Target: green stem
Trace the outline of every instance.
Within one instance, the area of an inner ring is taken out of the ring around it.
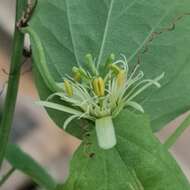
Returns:
[[[166,141],[164,144],[164,146],[168,149],[169,149],[175,144],[178,139],[182,134],[190,125],[190,116],[189,114],[181,124],[175,131]]]
[[[10,132],[14,114],[17,95],[19,82],[20,74],[22,63],[22,54],[24,38],[24,34],[23,34],[16,28],[16,24],[15,25],[15,30],[12,51],[11,64],[9,73],[8,85],[7,92],[5,100],[0,129],[0,167],[1,167],[5,154]],[[16,11],[16,23],[18,20],[21,16],[23,11],[27,4],[27,0],[17,0]]]
[[[0,180],[0,187],[4,184],[13,173],[16,169],[15,168],[11,168]]]

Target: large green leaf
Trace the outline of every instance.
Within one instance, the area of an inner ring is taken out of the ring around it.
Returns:
[[[11,165],[16,169],[20,170],[21,171],[25,174],[32,178],[36,183],[42,187],[46,188],[48,190],[52,190],[56,187],[56,183],[50,175],[35,161],[27,154],[22,151],[18,146],[13,144],[9,144],[7,149],[6,158]]]
[[[166,149],[154,136],[150,128],[150,123],[146,115],[136,115],[133,113],[126,111],[114,120],[118,143],[116,147],[105,151],[101,149],[97,146],[96,136],[94,132],[91,132],[89,137],[86,138],[75,154],[73,159],[71,162],[70,176],[64,185],[60,186],[58,190],[79,190],[77,189],[86,190],[128,190],[190,190],[190,185],[175,161]]]
[[[190,41],[189,35],[190,31],[190,16],[183,16],[176,24],[174,29],[169,31],[165,30],[162,34],[152,41],[151,40],[156,33],[170,26],[175,17],[190,12],[190,0],[184,0],[148,0],[97,0],[93,1],[85,0],[39,0],[33,17],[29,25],[34,31],[39,38],[38,43],[42,44],[42,49],[45,56],[45,60],[53,77],[59,82],[66,73],[70,73],[72,65],[83,64],[83,59],[85,54],[91,52],[97,59],[97,63],[102,64],[110,53],[114,52],[117,55],[123,52],[127,56],[130,66],[134,65],[137,61],[138,54],[143,51],[148,42],[151,41],[149,44],[148,52],[142,56],[141,63],[141,67],[147,77],[156,77],[165,71],[165,77],[162,81],[162,88],[158,90],[156,89],[151,89],[142,95],[139,100],[143,105],[146,111],[150,116],[154,132],[159,129],[180,114],[188,110],[190,106],[190,85],[188,84],[190,80],[190,57],[189,53]],[[38,73],[36,76],[37,87],[42,99],[45,99],[50,93],[45,85],[46,81],[41,78]],[[49,114],[57,124],[62,126],[64,118],[62,113],[55,112]],[[40,60],[37,55],[39,49],[34,43],[32,47],[34,51],[33,57],[36,64],[40,64]]]

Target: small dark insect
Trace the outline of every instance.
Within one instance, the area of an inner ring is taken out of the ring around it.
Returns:
[[[23,56],[26,58],[30,58],[32,55],[32,51],[33,50],[29,49],[24,48],[23,51]]]
[[[32,50],[30,44],[25,44],[24,48],[23,49],[23,64],[22,62],[23,65],[27,63],[27,61],[31,58],[32,54]],[[24,71],[22,71],[21,75],[23,75],[27,73],[32,71],[32,66],[33,65],[29,64],[30,65],[26,64],[30,67],[25,68]]]
[[[84,155],[89,158],[93,158],[95,155],[95,153],[93,152],[89,153],[91,152],[84,152]]]
[[[85,137],[90,137],[90,133],[86,132],[88,133],[85,133]]]
[[[95,153],[90,153],[89,156],[91,158],[93,158],[95,155]]]
[[[83,146],[84,150],[83,148],[84,153],[84,157],[85,156],[89,158],[93,158],[95,155],[95,153],[87,150],[92,146],[92,143],[88,141],[86,142],[84,142]],[[89,132],[88,135],[90,135]],[[86,138],[86,140],[87,140],[87,139]]]

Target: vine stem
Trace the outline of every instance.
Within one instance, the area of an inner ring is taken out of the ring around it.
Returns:
[[[165,141],[164,146],[168,149],[169,149],[175,144],[178,139],[182,134],[190,125],[190,113],[180,125],[174,132],[170,137],[169,135],[169,138]]]
[[[3,109],[2,118],[0,126],[0,169],[6,152],[7,144],[9,140],[9,136],[13,120],[13,116],[14,114],[17,96],[18,89],[21,70],[22,64],[22,54],[24,39],[24,34],[21,33],[16,26],[17,23],[19,19],[20,19],[27,4],[27,0],[17,0],[16,7],[16,11],[15,28],[14,37],[12,47],[12,51],[11,64],[9,74],[8,84],[6,96]]]
[[[9,177],[13,174],[16,169],[15,168],[11,168],[0,180],[0,187],[6,182]]]

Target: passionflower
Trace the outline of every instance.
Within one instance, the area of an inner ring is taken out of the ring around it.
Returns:
[[[63,125],[64,130],[71,121],[77,118],[84,118],[93,122],[94,122],[99,146],[103,149],[109,149],[115,146],[117,141],[113,123],[113,119],[124,109],[130,107],[141,112],[144,112],[142,106],[134,100],[138,96],[145,90],[152,85],[156,85],[159,89],[160,85],[159,81],[164,77],[164,73],[153,79],[144,79],[144,75],[143,71],[139,70],[139,65],[130,71],[126,57],[122,55],[121,59],[115,61],[115,57],[112,53],[108,58],[105,64],[101,67],[97,66],[91,54],[87,54],[85,58],[86,60],[84,66],[74,67],[72,68],[73,75],[65,77],[62,83],[59,84],[63,90],[50,95],[46,101],[40,101],[39,104],[45,107],[62,111],[70,114]],[[63,102],[63,104],[59,104],[52,102],[52,97],[58,96]]]

